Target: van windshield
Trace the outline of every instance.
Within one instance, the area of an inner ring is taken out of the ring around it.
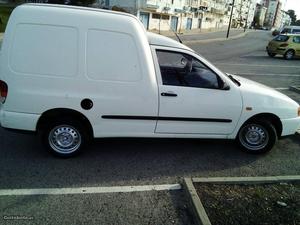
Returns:
[[[272,40],[276,41],[281,42],[286,42],[289,38],[289,36],[283,35],[279,35],[277,36]]]
[[[287,33],[291,33],[291,29],[289,28],[285,28],[280,32],[283,34]]]

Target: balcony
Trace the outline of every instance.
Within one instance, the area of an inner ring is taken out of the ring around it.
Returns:
[[[159,8],[158,1],[156,0],[146,0],[142,3],[141,7],[148,10],[155,11]]]
[[[224,12],[226,11],[222,10],[212,7],[210,11],[211,13],[220,15],[224,15],[226,13]]]

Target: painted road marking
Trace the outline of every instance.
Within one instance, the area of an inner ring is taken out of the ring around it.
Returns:
[[[277,87],[279,88],[275,88],[273,89],[280,90],[289,90],[289,88]]]
[[[255,64],[237,64],[221,63],[214,63],[217,65],[221,65],[236,66],[241,66],[256,67],[274,67],[289,68],[300,68],[300,66],[288,65],[271,65]]]
[[[125,193],[132,192],[155,191],[166,191],[179,190],[182,188],[180,184],[166,184],[162,185],[153,185],[131,186],[124,186],[102,187],[90,187],[68,188],[52,188],[30,189],[0,189],[0,196],[8,196],[39,195],[56,195],[79,194],[85,194],[108,193]]]
[[[267,74],[251,73],[240,73],[233,72],[229,73],[231,74],[235,75],[233,74],[244,76],[272,76],[287,77],[300,77],[300,74],[273,74],[269,73],[271,74],[265,73]]]

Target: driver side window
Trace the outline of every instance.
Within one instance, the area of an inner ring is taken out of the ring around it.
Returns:
[[[220,82],[218,76],[210,69],[202,63],[197,59],[187,54],[176,52],[157,50],[157,55],[161,73],[163,85],[182,86],[200,88],[220,89]]]

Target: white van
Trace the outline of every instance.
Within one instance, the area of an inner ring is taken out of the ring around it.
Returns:
[[[247,152],[260,153],[268,151],[273,147],[278,137],[294,134],[300,124],[300,109],[296,102],[284,95],[270,88],[243,78],[225,74],[191,49],[171,39],[146,32],[138,19],[132,15],[89,8],[36,4],[25,4],[16,8],[11,15],[4,37],[0,59],[0,91],[1,89],[0,118],[1,126],[5,128],[30,131],[40,134],[46,147],[57,156],[67,157],[79,153],[90,138],[117,137],[154,137],[236,139]]]
[[[300,34],[300,26],[285,26],[281,31],[280,33],[283,34]]]

